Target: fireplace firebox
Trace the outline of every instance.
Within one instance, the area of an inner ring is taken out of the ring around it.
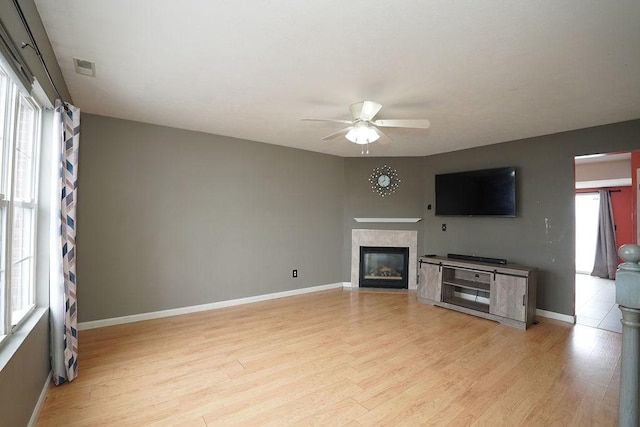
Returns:
[[[408,279],[409,247],[370,247],[360,246],[360,253],[359,287],[385,288],[408,289]]]

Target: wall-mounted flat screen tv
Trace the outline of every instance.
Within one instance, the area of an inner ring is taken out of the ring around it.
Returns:
[[[514,167],[497,168],[435,175],[435,214],[441,216],[489,216],[516,217],[516,175]]]

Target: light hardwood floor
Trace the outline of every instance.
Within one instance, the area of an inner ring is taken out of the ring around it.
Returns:
[[[350,426],[451,425],[513,426],[517,425],[614,426],[617,422],[617,408],[621,335],[610,331],[544,319],[524,332],[488,320],[417,303],[415,294],[333,290],[217,310],[80,332],[79,377],[71,383],[49,389],[37,426],[113,426],[346,425]]]

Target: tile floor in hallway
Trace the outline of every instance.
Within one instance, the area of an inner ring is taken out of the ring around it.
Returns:
[[[584,274],[576,274],[576,323],[583,325],[595,327],[605,330],[622,333],[622,327],[620,320],[622,316],[617,304],[615,302],[615,281],[595,277]]]

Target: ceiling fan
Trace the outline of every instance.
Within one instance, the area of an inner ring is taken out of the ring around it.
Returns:
[[[347,140],[356,144],[365,145],[378,141],[382,144],[388,143],[392,141],[386,134],[379,129],[380,127],[413,128],[427,129],[430,125],[430,121],[426,119],[372,120],[381,109],[382,105],[372,101],[361,101],[351,105],[350,108],[353,120],[319,119],[307,118],[301,119],[307,121],[325,121],[337,123],[348,124],[349,126],[341,130],[326,136],[322,140],[331,140],[341,136],[345,136]]]

